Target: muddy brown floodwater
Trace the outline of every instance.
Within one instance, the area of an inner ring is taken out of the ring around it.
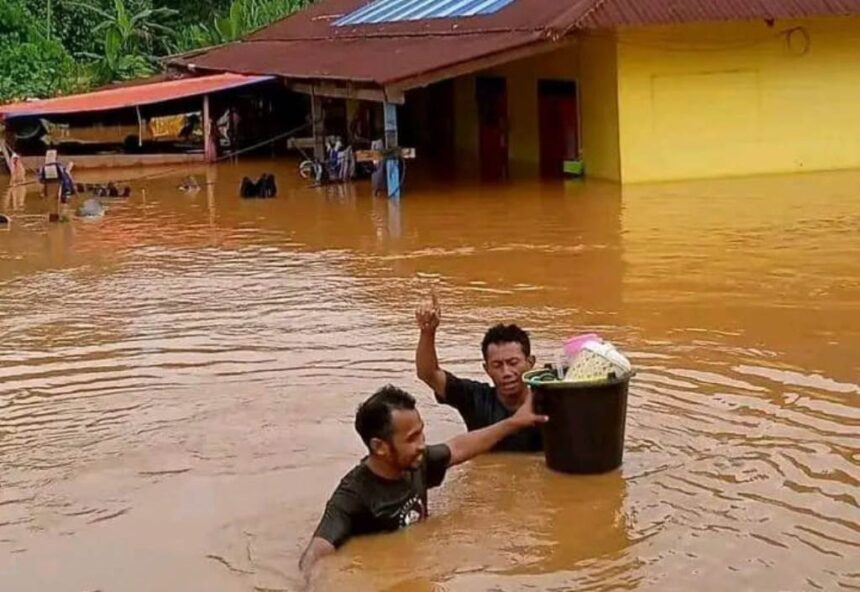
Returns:
[[[540,456],[489,456],[451,472],[445,487],[432,493],[430,521],[394,535],[357,539],[326,564],[318,589],[367,591],[676,590],[860,590],[860,193],[860,172],[626,187],[595,183],[482,185],[434,182],[415,173],[400,204],[371,198],[366,184],[315,191],[298,183],[294,163],[249,161],[196,172],[216,184],[192,196],[177,191],[178,174],[135,183],[132,199],[110,202],[104,219],[49,226],[35,215],[46,211],[35,192],[0,195],[14,224],[0,235],[0,583],[3,592],[274,591],[298,589],[297,560],[332,489],[363,452],[351,424],[355,405],[378,386],[392,381],[419,395],[431,440],[441,440],[463,429],[456,413],[437,406],[414,376],[412,358],[417,336],[411,311],[437,285],[446,312],[438,344],[446,368],[480,378],[479,338],[492,320],[518,321],[532,332],[539,360],[551,361],[560,338],[576,332],[598,331],[625,349],[640,371],[632,386],[624,470],[595,478],[550,474]],[[241,176],[275,169],[282,194],[275,200],[240,201],[235,194]]]

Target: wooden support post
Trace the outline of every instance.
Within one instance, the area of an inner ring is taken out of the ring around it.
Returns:
[[[47,181],[46,179],[44,187],[44,195],[49,201],[49,209],[48,218],[49,222],[61,222],[62,198],[62,185],[60,181]]]
[[[11,150],[7,147],[4,135],[5,135],[5,130],[0,127],[0,154],[2,154],[6,166],[13,178],[15,173],[14,168],[12,161]]]
[[[208,94],[203,97],[203,126],[204,148],[204,153],[205,161],[211,163],[217,160],[216,147],[212,133],[213,129],[211,117],[210,98]]]
[[[138,147],[142,147],[143,145],[145,129],[144,125],[144,121],[141,113],[140,106],[136,106],[136,112],[138,123]]]
[[[390,151],[398,148],[398,134],[396,105],[392,103],[384,103],[385,150]],[[388,197],[392,199],[399,199],[401,195],[399,159],[389,158],[385,162],[387,179]]]
[[[316,95],[312,95],[311,100],[312,132],[313,136],[314,158],[321,162],[325,160],[325,125],[323,106],[323,101],[322,97]]]

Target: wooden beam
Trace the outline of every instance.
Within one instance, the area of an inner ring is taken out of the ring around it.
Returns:
[[[205,155],[201,152],[193,153],[165,154],[118,154],[96,155],[78,155],[74,157],[75,170],[124,167],[197,164],[205,162]],[[22,157],[23,164],[30,170],[37,170],[42,164],[43,159],[39,157]]]
[[[385,151],[379,150],[359,150],[355,152],[355,158],[357,162],[378,162],[384,159],[385,155]],[[400,159],[416,159],[416,152],[415,148],[399,148]]]
[[[417,76],[401,80],[386,87],[391,93],[398,92],[403,93],[411,89],[424,87],[439,81],[450,79],[488,69],[514,61],[532,57],[561,49],[575,43],[576,39],[571,36],[557,41],[549,40],[537,41],[528,45],[452,66],[447,68],[443,68]]]
[[[314,139],[311,137],[304,138],[289,138],[287,141],[287,148],[292,149],[307,149],[309,150],[315,147]]]
[[[332,83],[296,83],[288,82],[287,87],[291,90],[298,93],[331,98],[353,99],[376,102],[401,104],[405,104],[405,96],[401,91],[382,88],[359,87],[352,84],[340,85]]]

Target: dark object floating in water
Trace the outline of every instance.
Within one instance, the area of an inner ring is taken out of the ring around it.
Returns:
[[[262,188],[261,191],[261,196],[265,198],[272,198],[276,197],[277,193],[277,188],[276,181],[274,175],[268,174],[270,175],[264,175],[261,181]]]
[[[257,184],[253,182],[247,177],[243,177],[240,187],[240,196],[243,198],[253,198],[257,197],[258,192],[258,188]]]
[[[247,177],[243,177],[240,188],[240,196],[245,199],[256,198],[274,198],[277,194],[277,187],[274,175],[264,173],[256,183]]]
[[[120,190],[114,182],[109,182],[105,185],[95,184],[82,184],[81,186],[84,190],[89,192],[96,197],[121,198],[127,198],[131,196],[131,186],[126,186]]]

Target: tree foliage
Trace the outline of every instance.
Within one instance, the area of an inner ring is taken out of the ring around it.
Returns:
[[[30,97],[48,96],[73,90],[76,84],[77,72],[75,62],[65,48],[57,41],[47,38],[39,24],[19,0],[0,0],[0,99],[5,101],[18,100]]]
[[[175,46],[178,51],[183,51],[235,41],[264,26],[286,16],[310,3],[306,0],[233,0],[223,13],[216,13],[210,21],[192,25],[181,32]]]
[[[137,0],[0,0],[0,102],[29,98],[40,98],[79,90],[113,81],[145,76],[159,69],[158,59],[169,54],[234,41],[308,4],[313,0]]]
[[[92,59],[93,75],[98,82],[104,83],[116,80],[125,80],[142,77],[152,73],[156,69],[157,57],[153,54],[158,34],[170,36],[173,32],[159,21],[174,15],[177,11],[166,8],[143,8],[135,12],[130,11],[125,0],[113,0],[113,5],[110,10],[105,10],[96,5],[81,3],[80,7],[88,11],[99,21],[92,32],[102,37],[102,53],[85,53],[85,57]]]

